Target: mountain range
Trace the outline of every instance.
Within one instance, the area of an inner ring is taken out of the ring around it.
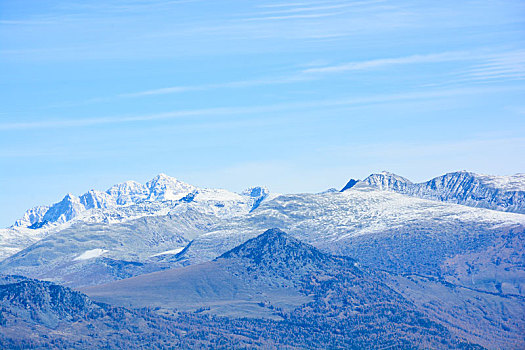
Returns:
[[[60,202],[47,206],[38,206],[29,210],[9,228],[0,229],[0,259],[5,258],[49,235],[68,228],[76,224],[117,224],[141,218],[164,216],[174,213],[194,210],[210,217],[226,218],[247,213],[256,208],[261,202],[274,196],[264,187],[255,187],[249,188],[239,194],[222,189],[199,188],[163,174],[159,174],[144,185],[131,181],[115,185],[104,192],[92,190],[78,197],[72,194],[67,194]]]
[[[105,345],[111,347],[164,347],[168,346],[228,348],[253,346],[263,348],[315,348],[319,347],[342,348],[387,347],[406,348],[417,344],[421,347],[442,348],[480,348],[452,334],[445,327],[427,317],[399,294],[384,284],[378,276],[360,267],[354,259],[326,254],[289,236],[280,230],[272,229],[227,252],[212,262],[181,269],[176,269],[145,275],[83,290],[90,296],[56,285],[15,276],[5,276],[0,287],[1,325],[5,331],[0,338],[0,345],[34,345],[38,346],[57,345],[71,347],[94,348]],[[228,316],[253,316],[232,322],[222,318],[209,317],[210,306],[225,311],[225,306],[233,306],[241,314],[228,312]],[[193,313],[174,311],[173,305],[186,305],[194,301]],[[130,304],[134,309],[110,306],[100,300],[117,304]],[[48,342],[50,332],[56,334],[55,343]],[[272,315],[274,319],[259,319],[260,314]],[[205,331],[204,338],[196,329]],[[126,331],[112,332],[112,328]],[[156,313],[148,312],[154,307]]]
[[[55,205],[32,208],[11,227],[0,231],[1,273],[48,281],[86,293],[94,304],[108,303],[138,317],[183,317],[203,325],[203,317],[214,319],[218,317],[233,322],[241,317],[258,320],[257,325],[273,331],[285,322],[312,319],[311,329],[302,333],[305,338],[312,328],[323,334],[322,326],[336,330],[341,319],[358,320],[378,334],[386,334],[393,329],[401,331],[400,342],[388,346],[403,347],[415,344],[407,329],[415,329],[412,323],[399,323],[383,305],[376,305],[362,295],[374,296],[378,300],[391,300],[404,318],[431,327],[414,331],[425,341],[418,347],[435,347],[439,338],[454,339],[443,347],[479,345],[489,348],[522,348],[525,344],[522,331],[525,327],[525,220],[524,210],[525,174],[503,177],[460,172],[447,174],[423,183],[415,184],[400,176],[384,172],[359,180],[350,180],[343,190],[296,194],[273,194],[263,187],[253,187],[239,194],[219,189],[198,188],[162,174],[142,186],[134,181],[114,186],[105,192],[91,191],[78,197],[68,195]],[[362,305],[373,305],[378,314],[386,315],[388,322],[380,324]],[[140,308],[153,308],[153,315],[136,314]],[[356,334],[352,324],[344,324],[345,334]],[[352,344],[342,338],[332,344]],[[370,336],[361,346],[370,348]],[[384,346],[386,338],[375,334]],[[272,339],[265,339],[262,344],[271,344]],[[436,334],[435,338],[420,334]]]
[[[371,175],[361,181],[352,179],[342,188],[342,192],[355,186],[368,185],[383,190],[391,191],[421,198],[452,202],[469,206],[487,208],[496,210],[520,213],[525,213],[525,174],[518,174],[511,176],[499,176],[481,175],[465,171],[461,171],[446,174],[421,183],[413,183],[407,179],[392,173],[386,172]]]
[[[216,208],[225,208],[221,205],[230,205],[225,209],[214,209],[222,214],[227,215],[229,210],[234,211],[252,210],[263,199],[268,195],[268,189],[260,187],[250,188],[239,194],[220,189],[201,189],[164,174],[159,174],[144,185],[134,181],[129,181],[112,186],[104,192],[91,190],[78,197],[70,193],[65,196],[61,201],[50,206],[38,206],[27,211],[22,218],[16,221],[12,227],[25,227],[34,229],[62,224],[77,219],[93,221],[105,220],[114,222],[129,218],[150,215],[161,215],[181,202],[196,202],[202,205],[207,202],[220,203]]]

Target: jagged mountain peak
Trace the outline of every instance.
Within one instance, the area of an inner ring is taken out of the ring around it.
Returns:
[[[82,211],[84,208],[80,201],[80,198],[70,193],[68,193],[61,201],[55,204],[49,208],[43,216],[41,222],[57,222],[62,223],[68,221]]]
[[[510,192],[525,192],[525,174],[518,174],[507,176],[502,176],[479,174],[463,170],[462,171],[450,172],[432,179],[426,182],[418,184],[416,185],[427,185],[433,187],[441,185],[447,187],[457,186],[458,187],[481,187],[495,191]]]
[[[525,174],[519,173],[513,175],[503,176],[480,174],[463,170],[462,171],[450,172],[429,181],[428,182],[438,179],[468,179],[477,182],[483,186],[505,191],[525,191]]]
[[[166,183],[183,183],[183,182],[176,178],[163,173],[160,173],[154,177],[149,181],[145,184],[149,187],[151,187],[147,184]]]
[[[70,202],[78,200],[78,197],[71,193],[67,193],[62,200],[62,202],[67,201],[65,202]]]
[[[375,187],[381,190],[386,190],[390,189],[397,190],[404,190],[406,187],[411,185],[412,183],[411,181],[403,177],[393,173],[384,171],[380,173],[372,174],[362,181],[362,183],[370,186]]]
[[[114,185],[107,190],[106,189],[106,193],[115,198],[116,204],[121,205],[126,205],[138,202],[145,199],[149,193],[148,188],[144,185],[140,183],[135,181],[130,180],[128,181]]]
[[[398,190],[404,188],[408,185],[413,184],[410,180],[394,173],[383,170],[378,173],[373,173],[371,174],[363,180],[350,179],[347,183],[340,191],[343,192],[359,184],[361,186],[371,186],[383,190],[394,189]]]
[[[109,195],[116,191],[121,192],[123,191],[128,192],[140,190],[139,191],[145,190],[146,186],[136,181],[132,180],[129,180],[112,186],[106,191]]]
[[[370,175],[368,178],[378,177],[382,177],[396,180],[397,181],[408,183],[412,183],[411,182],[410,180],[406,178],[391,172],[386,171],[382,171],[379,173],[375,173]]]
[[[440,176],[439,176],[435,178],[448,177],[470,177],[475,178],[480,177],[480,175],[476,173],[465,170],[458,170],[460,171],[456,171],[448,172]]]
[[[25,212],[22,218],[16,220],[13,226],[14,227],[32,226],[32,225],[36,224],[38,225],[41,221],[43,217],[50,208],[50,206],[37,206],[30,209]]]
[[[160,201],[173,200],[178,200],[182,198],[189,193],[197,189],[195,187],[183,182],[173,177],[161,173],[146,183],[146,187],[148,188],[150,193],[147,199],[150,200]]]
[[[114,206],[116,203],[115,198],[106,192],[104,192],[92,189],[87,192],[80,197],[80,201],[86,209],[101,208],[108,208]]]
[[[60,201],[50,206],[43,206],[35,207],[27,211],[22,218],[16,221],[12,228],[47,229],[70,221],[74,219],[96,222],[111,220],[123,221],[145,215],[163,215],[182,202],[188,203],[195,202],[203,211],[212,212],[218,215],[228,215],[233,216],[253,210],[259,206],[261,202],[269,197],[269,191],[266,187],[258,186],[249,188],[240,194],[221,189],[200,188],[184,182],[163,173],[160,173],[145,184],[134,181],[127,181],[112,186],[104,192],[92,189],[78,197],[70,192]]]

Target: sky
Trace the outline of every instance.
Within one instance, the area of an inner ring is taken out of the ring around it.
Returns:
[[[420,182],[447,172],[461,170],[501,175],[525,172],[525,1],[400,1],[264,0],[260,1],[156,0],[53,1],[1,0],[0,9],[0,227],[9,226],[30,207],[58,202],[66,193],[81,194],[91,189],[105,190],[113,184],[131,180],[145,182],[162,172],[194,185],[239,191],[258,184],[280,193],[313,192],[342,187],[351,178],[361,178],[384,169]]]

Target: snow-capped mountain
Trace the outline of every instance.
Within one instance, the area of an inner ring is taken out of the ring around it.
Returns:
[[[256,187],[247,190],[240,194],[218,189],[200,189],[161,174],[146,185],[130,182],[114,186],[106,192],[91,191],[80,197],[70,195],[48,209],[42,217],[56,223],[34,229],[16,227],[1,231],[0,248],[5,259],[0,266],[4,272],[23,274],[31,277],[51,279],[67,285],[84,285],[95,284],[163,268],[198,263],[210,260],[268,228],[279,227],[306,242],[335,253],[353,256],[358,253],[363,262],[380,264],[385,269],[399,270],[399,261],[403,261],[403,270],[418,273],[438,273],[460,269],[459,262],[448,262],[452,267],[445,268],[445,257],[464,253],[470,249],[488,249],[485,242],[496,239],[502,244],[510,228],[525,226],[525,215],[454,204],[449,202],[424,199],[384,190],[386,188],[407,188],[413,184],[404,178],[388,174],[373,175],[341,193],[333,192],[276,196],[269,194],[267,189]],[[525,293],[525,285],[514,279],[513,271],[509,276],[500,273],[497,280],[509,282],[504,287],[519,294]],[[484,287],[492,291],[498,286],[491,282]],[[178,200],[154,200],[150,198],[178,198]],[[389,250],[389,254],[380,254],[379,247]],[[424,260],[427,254],[435,254],[434,259]],[[365,249],[372,244],[378,249]],[[86,278],[90,273],[94,278]]]
[[[524,244],[525,214],[481,208],[486,198],[467,206],[453,203],[455,196],[471,199],[484,188],[497,188],[500,193],[520,192],[520,175],[507,179],[477,176],[469,182],[470,174],[448,174],[428,182],[428,188],[442,193],[444,197],[417,198],[423,195],[410,191],[420,185],[396,175],[386,173],[372,175],[364,181],[353,181],[343,192],[332,192],[273,195],[263,188],[251,188],[239,194],[217,189],[204,189],[177,183],[161,177],[144,185],[130,182],[112,187],[106,192],[91,191],[80,197],[69,195],[57,204],[28,212],[27,218],[42,212],[56,222],[28,227],[14,227],[2,232],[0,244],[7,258],[0,263],[0,273],[17,274],[51,281],[77,288],[117,282],[148,276],[168,276],[171,270],[179,287],[195,291],[194,297],[211,289],[219,297],[246,291],[238,274],[226,284],[219,281],[228,275],[201,266],[215,266],[217,261],[236,261],[228,265],[235,269],[243,267],[250,273],[258,271],[250,281],[272,285],[293,279],[295,268],[313,266],[318,252],[357,260],[363,269],[375,269],[385,273],[383,282],[460,336],[493,348],[521,348],[524,341],[518,336],[525,325]],[[304,302],[304,296],[280,294],[277,290],[276,299],[293,306],[298,300]],[[271,231],[255,240],[249,241],[274,226],[288,232],[291,237],[284,236],[278,231]],[[465,333],[465,325],[475,325],[476,329]],[[316,247],[306,249],[299,241]]]
[[[117,205],[125,206],[130,204],[137,203],[143,200],[148,197],[149,192],[147,186],[134,181],[126,181],[126,182],[112,186],[105,192],[115,199]]]
[[[507,227],[525,226],[525,215],[496,211],[422,199],[367,187],[356,187],[342,193],[336,192],[312,194],[283,195],[263,201],[255,210],[244,209],[244,214],[233,216],[216,215],[216,206],[191,201],[174,207],[167,215],[149,216],[121,222],[76,223],[69,227],[49,235],[0,263],[0,271],[53,280],[63,284],[75,286],[101,283],[156,269],[192,264],[209,261],[267,229],[278,226],[300,240],[334,253],[355,256],[368,263],[380,263],[382,267],[397,271],[399,260],[403,261],[404,269],[416,273],[438,273],[446,255],[462,253],[470,246],[475,247],[486,243],[486,239]],[[94,251],[103,253],[86,260],[78,260],[79,256]],[[126,273],[116,271],[126,263]],[[435,258],[427,261],[424,257],[435,253]],[[382,254],[380,249],[386,249],[390,254]],[[130,271],[130,262],[137,265]],[[375,245],[375,249],[367,249],[371,244]],[[508,288],[519,288],[510,283]],[[90,274],[98,278],[87,278]]]
[[[76,224],[113,223],[120,223],[148,216],[164,216],[172,212],[181,212],[189,208],[213,217],[231,217],[247,213],[255,208],[265,200],[275,197],[264,187],[252,187],[239,194],[222,189],[199,188],[164,174],[159,174],[144,185],[134,181],[129,181],[112,186],[106,192],[91,190],[78,197],[69,193],[59,202],[49,206],[38,206],[29,210],[9,228],[0,229],[0,260],[53,233],[58,232]]]
[[[479,239],[482,235],[492,235],[507,228],[525,226],[525,215],[471,207],[445,202],[422,199],[373,188],[374,187],[356,187],[341,193],[303,194],[282,195],[274,199],[266,201],[253,212],[217,224],[208,232],[195,238],[191,246],[183,255],[192,263],[210,260],[252,237],[256,233],[272,227],[279,227],[300,240],[335,253],[356,256],[370,263],[380,262],[393,268],[398,260],[402,260],[404,268],[413,272],[426,273],[439,270],[439,261],[446,256],[465,249],[470,245],[474,246],[486,244],[485,238]],[[433,260],[425,261],[424,256],[433,253],[439,254]],[[375,249],[370,249],[372,243],[377,249],[385,249],[389,254],[383,254]],[[387,242],[388,246],[380,248],[378,242]]]
[[[21,219],[19,219],[14,223],[13,227],[21,227],[30,226],[35,225],[29,228],[39,228],[38,224],[42,222],[43,217],[50,208],[49,206],[38,206],[33,208],[26,211]]]
[[[41,221],[33,223],[30,225],[39,224],[52,223],[56,223],[60,224],[71,220],[79,215],[88,209],[85,206],[81,201],[79,197],[73,196],[75,195],[69,193],[64,197],[62,201],[51,206],[46,212],[43,216]],[[83,198],[87,198],[84,194]]]
[[[144,185],[136,182],[130,181],[112,186],[105,192],[91,190],[79,197],[68,193],[61,201],[50,206],[40,206],[28,210],[23,217],[15,222],[14,227],[22,227],[37,228],[65,223],[82,216],[86,217],[89,211],[93,209],[110,209],[117,210],[124,207],[140,204],[145,207],[149,203],[156,202],[151,206],[154,211],[162,212],[162,209],[168,209],[176,205],[177,201],[216,201],[219,206],[221,201],[226,202],[233,202],[244,205],[249,211],[257,201],[262,201],[268,194],[268,190],[260,187],[251,188],[240,195],[221,189],[201,189],[164,174],[159,174]],[[157,203],[165,203],[156,209],[154,208]]]
[[[519,213],[525,213],[525,174],[518,174],[510,176],[501,176],[481,175],[465,171],[461,171],[446,174],[422,183],[414,183],[403,177],[387,172],[372,175],[361,181],[351,179],[342,191],[357,186],[368,185],[383,190],[392,191],[421,198],[451,202],[465,205]]]
[[[189,193],[195,191],[196,187],[185,183],[174,178],[168,176],[164,174],[160,174],[154,178],[146,183],[146,187],[148,191],[147,201],[174,201],[179,200]]]
[[[103,257],[119,260],[146,262],[158,253],[156,260],[168,260],[174,255],[163,252],[179,251],[194,239],[191,249],[187,250],[182,261],[193,263],[212,259],[248,238],[244,233],[280,226],[290,232],[316,232],[316,237],[300,237],[313,244],[324,245],[343,250],[348,244],[331,244],[336,241],[345,242],[348,238],[397,230],[434,232],[438,231],[462,233],[470,230],[487,231],[499,226],[525,225],[523,216],[448,204],[442,201],[450,201],[462,194],[465,201],[489,186],[499,186],[499,194],[514,191],[515,199],[522,195],[520,175],[508,178],[481,176],[461,172],[442,176],[422,184],[415,184],[404,178],[390,173],[374,174],[362,181],[351,181],[343,193],[332,192],[280,196],[270,194],[266,188],[258,187],[250,188],[239,194],[220,189],[197,188],[161,173],[145,185],[130,181],[113,186],[105,192],[92,190],[78,197],[69,194],[61,201],[49,207],[37,207],[28,211],[16,226],[0,231],[0,254],[5,258],[35,243],[40,242],[24,254],[25,258],[20,260],[21,256],[13,257],[18,263],[10,260],[9,266],[23,269],[34,266],[28,256],[34,256],[46,264],[46,269],[38,269],[39,277],[48,269],[54,269],[56,265],[47,260],[48,253],[55,263],[71,261],[85,252],[98,249],[105,252]],[[65,254],[52,253],[48,246],[54,246]],[[55,271],[46,277],[65,276],[62,272]],[[87,240],[83,237],[92,236],[92,232],[105,232]],[[412,198],[416,197],[429,197],[432,201]],[[145,217],[159,217],[154,220],[140,220]],[[485,201],[473,203],[480,208]],[[158,228],[152,231],[145,223]],[[517,200],[513,207],[520,207]]]

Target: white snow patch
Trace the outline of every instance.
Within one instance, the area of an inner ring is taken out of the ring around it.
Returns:
[[[77,257],[72,260],[86,260],[98,257],[102,255],[107,252],[108,252],[108,250],[98,248],[94,249],[88,250],[83,253]]]
[[[162,252],[152,255],[150,256],[152,257],[164,255],[174,255],[180,252],[184,249],[184,247],[180,247],[175,249]]]

